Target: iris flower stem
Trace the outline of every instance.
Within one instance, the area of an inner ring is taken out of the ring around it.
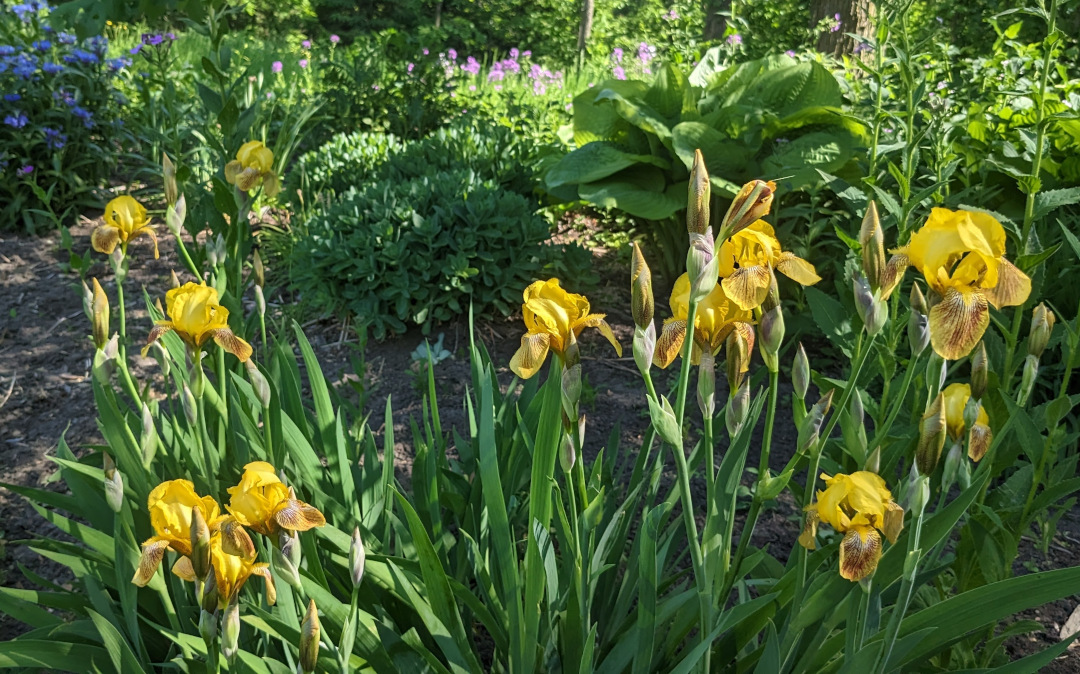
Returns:
[[[908,558],[906,562],[899,595],[899,600],[894,609],[887,626],[884,641],[884,646],[879,659],[872,671],[883,671],[887,666],[914,589],[914,582],[917,575],[918,564],[921,553],[920,541],[925,509],[925,504],[914,513],[913,531],[909,539],[908,552]],[[920,480],[929,480],[925,476]],[[907,568],[910,563],[910,569]]]
[[[735,575],[738,571],[762,509],[763,499],[761,495],[763,487],[763,477],[768,468],[779,392],[779,371],[769,371],[769,389],[765,424],[758,467],[758,475],[751,505],[741,533],[734,559],[726,576],[724,588],[718,599],[724,603],[735,582]]]
[[[125,301],[122,275],[117,274],[117,295],[119,328],[118,353],[118,360],[121,384],[136,405],[141,403],[142,399],[135,384],[130,375],[128,367],[126,344],[126,320]],[[126,243],[122,252],[126,253]]]
[[[569,497],[571,531],[574,541],[574,556],[573,577],[572,581],[575,587],[575,593],[578,603],[577,609],[580,615],[582,632],[581,637],[583,645],[587,639],[590,629],[588,607],[585,592],[583,573],[583,541],[580,529],[580,517],[579,512],[584,512],[584,506],[578,511],[575,481],[568,472],[566,476],[568,499]],[[581,462],[580,454],[575,460],[575,467],[579,466]]]
[[[284,464],[276,455],[272,440],[272,435],[269,405],[263,408],[263,418],[264,442],[267,455],[274,466],[280,469],[285,469]]]
[[[218,391],[224,407],[227,409],[226,385],[226,378],[227,374],[225,360],[225,350],[219,346],[216,350],[216,365],[218,381]],[[218,450],[219,456],[224,456],[225,452],[226,426],[226,418],[219,416],[218,423]]]
[[[182,239],[178,234],[175,239],[185,265],[195,278],[202,282],[203,279],[201,270],[195,264],[188,251],[185,244]]]
[[[899,394],[894,400],[892,408],[889,413],[884,422],[876,431],[872,441],[868,446],[870,453],[884,440],[904,405],[903,404],[908,390],[914,377],[921,354],[917,354],[912,357],[906,370]]]
[[[709,585],[700,544],[694,512],[687,461],[682,447],[672,447],[676,463],[684,522],[698,593],[700,620],[698,635],[700,642],[704,643],[711,628],[711,610],[712,602],[709,592]],[[683,348],[683,356],[678,385],[676,401],[675,416],[680,429],[682,428],[690,372],[693,345],[695,316],[698,302],[692,298],[689,303],[686,321],[687,325]],[[708,672],[710,668],[711,652],[707,648],[703,658],[704,671]]]

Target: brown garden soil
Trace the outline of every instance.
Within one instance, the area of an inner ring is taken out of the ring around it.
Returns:
[[[0,482],[62,490],[64,486],[51,478],[55,465],[49,460],[62,434],[76,454],[101,443],[91,391],[89,325],[82,308],[82,292],[77,275],[62,270],[68,253],[60,250],[58,234],[39,238],[9,235],[0,238],[0,402],[15,377],[10,399],[0,406]],[[373,430],[381,437],[386,396],[392,398],[398,477],[405,484],[411,477],[410,417],[420,418],[423,400],[411,372],[413,351],[427,338],[434,342],[440,332],[452,357],[436,365],[434,371],[444,429],[465,426],[461,401],[470,378],[467,323],[444,325],[426,337],[415,330],[383,342],[368,342],[365,352],[366,371],[357,375],[351,361],[359,353],[354,334],[326,318],[303,324],[328,377],[346,392],[349,383],[363,382]],[[588,294],[594,307],[604,311],[627,352],[621,360],[595,331],[586,331],[582,341],[583,363],[587,383],[583,409],[588,419],[586,461],[591,462],[618,423],[621,451],[636,451],[648,424],[639,377],[629,352],[631,337],[626,268],[613,252],[597,247],[594,251],[602,282]],[[0,584],[11,587],[33,587],[18,567],[23,566],[55,582],[71,583],[64,569],[11,542],[39,536],[57,536],[22,498],[0,488]],[[147,244],[135,244],[139,262],[133,265],[126,287],[129,332],[137,335],[149,325],[141,288],[153,298],[165,296],[170,269],[182,269],[168,234],[163,234],[160,260],[153,261]],[[1047,556],[1026,541],[1015,571],[1019,574],[1080,564],[1080,517],[1075,509],[1064,517]],[[764,512],[751,541],[784,561],[797,537],[801,520],[792,499],[782,497],[774,507]],[[1044,631],[1007,642],[1008,655],[1016,659],[1057,643],[1059,629],[1077,605],[1074,597],[1030,611],[1019,617],[1040,621]],[[503,387],[513,378],[507,366],[522,332],[519,317],[478,321],[476,333],[490,351]],[[788,390],[781,394],[772,461],[774,475],[793,454],[795,443]],[[1080,672],[1080,649],[1074,648],[1043,671],[1063,674]],[[98,278],[115,303],[115,282],[101,255],[89,274]],[[86,250],[94,221],[86,220],[72,229],[76,252]],[[17,623],[0,614],[0,639],[9,639],[22,631]],[[153,377],[153,360],[135,358],[138,377]],[[656,385],[663,391],[671,374],[662,373]],[[699,500],[704,497],[704,483],[693,484]]]

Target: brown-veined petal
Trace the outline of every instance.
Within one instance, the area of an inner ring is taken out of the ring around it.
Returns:
[[[599,330],[602,335],[608,340],[615,349],[618,356],[622,357],[622,349],[621,345],[617,340],[610,326],[605,320],[605,314],[589,314],[580,321],[579,325],[583,327],[593,327]]]
[[[92,231],[91,238],[91,243],[94,250],[101,253],[108,255],[112,253],[120,239],[120,229],[111,225],[104,224],[97,227]]]
[[[904,509],[892,500],[886,504],[882,527],[883,532],[890,543],[895,543],[903,528],[904,516]]]
[[[253,168],[245,168],[235,176],[235,185],[241,190],[247,192],[255,187],[260,175],[257,169]]]
[[[958,288],[947,289],[940,302],[934,305],[930,312],[929,320],[932,345],[935,351],[945,360],[956,360],[969,354],[981,339],[989,323],[989,313],[987,300],[980,290],[968,287]]]
[[[806,512],[804,518],[804,527],[798,538],[799,544],[806,549],[811,551],[816,549],[816,541],[817,529],[820,518],[816,509],[811,505],[811,509]]]
[[[256,556],[256,550],[254,544],[246,530],[235,518],[228,516],[221,521],[219,529],[221,537],[221,549],[228,554],[250,560]]]
[[[160,565],[169,544],[167,539],[155,537],[147,540],[143,543],[138,567],[132,579],[132,583],[142,588],[150,582]]]
[[[324,526],[326,522],[324,516],[317,508],[296,499],[289,499],[277,506],[273,515],[274,521],[282,528],[294,531],[307,531],[313,528]]]
[[[268,605],[274,605],[276,602],[276,587],[268,564],[263,563],[253,564],[251,571],[251,575],[256,575],[262,577],[265,582],[266,588],[266,600]]]
[[[154,259],[159,259],[159,254],[158,239],[153,228],[149,226],[144,226],[135,231],[129,240],[131,241],[142,236],[147,236],[152,239],[154,246]]]
[[[510,367],[514,374],[522,379],[528,379],[535,375],[544,362],[548,354],[551,336],[546,333],[527,333],[521,337],[521,345],[510,361]]]
[[[265,196],[272,198],[281,192],[281,183],[276,173],[269,171],[263,175],[263,192]]]
[[[760,305],[767,296],[771,281],[771,269],[765,264],[738,268],[732,275],[725,278],[721,281],[721,286],[728,297],[743,310],[749,310]]]
[[[895,252],[888,261],[882,274],[880,288],[881,300],[887,300],[891,294],[900,283],[909,264],[909,260],[905,252]]]
[[[781,253],[775,264],[776,269],[798,283],[805,286],[813,285],[820,281],[821,277],[816,272],[816,270],[812,264],[794,255],[793,253],[785,251]]]
[[[148,335],[147,341],[141,352],[141,356],[145,357],[150,347],[155,341],[168,332],[174,329],[173,324],[169,321],[158,321]]]
[[[969,433],[968,451],[968,455],[971,460],[977,462],[981,460],[985,455],[991,444],[993,439],[993,434],[991,429],[988,425],[976,422],[972,427]]]
[[[987,300],[997,308],[1009,306],[1018,306],[1027,301],[1031,291],[1031,279],[1006,259],[1002,258],[998,260],[997,283],[995,287],[984,289]]]
[[[245,340],[235,335],[229,328],[220,328],[209,331],[218,346],[237,357],[241,362],[245,362],[251,357],[253,350],[251,346]]]
[[[857,526],[846,533],[840,545],[840,573],[842,577],[851,581],[860,581],[874,572],[882,554],[882,543],[880,535],[873,527],[865,526]]]
[[[662,369],[668,367],[682,351],[686,330],[686,320],[669,319],[664,322],[661,333],[656,342],[653,361],[654,365]]]
[[[229,184],[236,184],[236,178],[243,170],[243,166],[241,162],[237,160],[234,160],[227,163],[224,168],[224,171],[226,179]]]
[[[197,578],[190,558],[186,556],[182,556],[172,565],[172,570],[173,574],[185,581],[191,582],[195,582]]]

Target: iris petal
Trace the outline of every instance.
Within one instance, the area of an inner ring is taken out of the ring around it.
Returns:
[[[968,287],[947,289],[942,300],[931,309],[929,317],[931,340],[934,349],[943,359],[954,360],[964,357],[972,351],[985,332],[989,322],[988,304],[985,296],[976,289]]]

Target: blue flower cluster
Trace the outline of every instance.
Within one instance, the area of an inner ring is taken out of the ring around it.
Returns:
[[[43,0],[31,0],[29,2],[17,4],[11,7],[11,11],[15,13],[18,18],[25,23],[29,23],[33,19],[37,18],[40,12],[48,8],[48,3]]]

